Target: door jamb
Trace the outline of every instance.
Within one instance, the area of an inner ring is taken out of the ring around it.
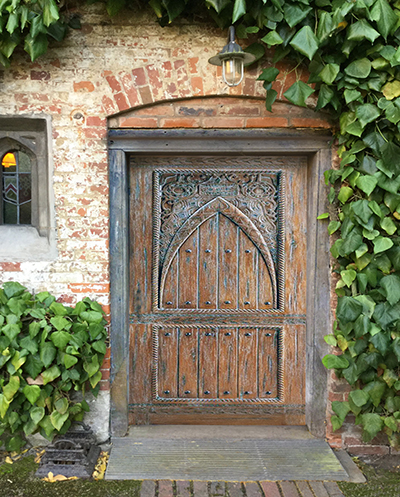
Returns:
[[[327,190],[323,181],[323,172],[331,167],[331,137],[330,133],[315,131],[266,129],[262,130],[221,129],[217,130],[165,130],[109,129],[110,234],[111,354],[111,408],[110,412],[111,432],[112,436],[123,436],[128,432],[129,372],[129,192],[129,173],[128,154],[152,156],[202,155],[229,156],[255,156],[277,154],[307,155],[308,159],[307,250],[307,324],[306,347],[306,424],[313,435],[320,438],[325,437],[325,427],[327,400],[328,373],[320,360],[329,350],[322,337],[331,330],[330,305],[330,267],[327,259],[329,252],[329,237],[324,223],[316,221],[317,216],[326,210]]]

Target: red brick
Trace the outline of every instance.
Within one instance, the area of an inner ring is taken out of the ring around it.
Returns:
[[[107,133],[107,129],[105,127],[103,128],[92,128],[88,127],[83,130],[84,134],[87,138],[98,138],[102,139],[106,137]]]
[[[145,72],[143,68],[141,67],[135,69],[134,70],[133,68],[132,73],[136,86],[142,86],[147,84],[147,82]]]
[[[260,481],[260,484],[263,491],[266,497],[279,497],[281,496],[277,483],[269,481]]]
[[[255,128],[282,127],[288,127],[288,119],[281,117],[260,117],[258,118],[248,118],[246,122],[246,128]]]
[[[102,379],[105,380],[109,380],[110,376],[110,370],[101,370],[102,375]]]
[[[179,106],[177,109],[177,113],[182,116],[212,116],[216,115],[216,110],[215,106],[206,107],[193,105],[195,106]]]
[[[118,94],[114,94],[114,99],[118,107],[119,111],[125,110],[129,108],[129,105],[124,94],[122,93],[116,93]]]
[[[148,104],[153,102],[153,97],[149,86],[147,86],[139,88],[139,90],[143,104]]]
[[[139,116],[173,116],[175,112],[174,109],[174,104],[163,104],[149,105],[136,110],[134,110],[134,117]]]
[[[161,68],[163,73],[164,78],[168,78],[168,79],[172,77],[172,66],[171,61],[166,61],[161,64]]]
[[[158,483],[158,493],[159,497],[173,497],[173,492],[172,481],[168,480],[160,480]],[[198,482],[193,482],[194,484]]]
[[[104,112],[107,116],[116,112],[116,109],[114,101],[107,96],[105,94],[102,98],[102,101]]]
[[[199,58],[197,57],[193,57],[188,59],[189,71],[191,74],[195,74],[199,72],[198,71],[197,65],[199,61]]]
[[[246,116],[257,116],[261,113],[259,107],[254,106],[236,105],[232,105],[230,106],[222,106],[219,112],[220,115],[225,115]]]
[[[247,497],[263,497],[263,495],[260,486],[255,482],[246,482],[245,485],[246,493]]]
[[[153,90],[162,88],[162,81],[161,81],[158,69],[153,65],[146,66],[146,68],[150,85],[150,86]]]
[[[88,293],[101,294],[109,294],[109,283],[91,283],[93,284],[85,283],[71,283],[67,286],[72,292],[77,293],[85,293],[90,294]]]
[[[100,383],[100,390],[102,391],[106,391],[110,390],[110,385],[109,380],[100,380],[99,385]]]
[[[17,272],[21,270],[21,265],[20,263],[4,262],[5,263],[0,263],[0,270],[10,272]]]
[[[343,393],[339,393],[329,392],[328,397],[328,398],[331,402],[336,401],[343,401],[344,399],[344,395]]]
[[[347,450],[352,455],[385,455],[389,454],[389,446],[382,446],[361,445],[357,446],[349,446]]]
[[[120,84],[114,75],[108,75],[107,74],[106,79],[113,93],[118,93],[122,91],[121,85]]]
[[[143,118],[129,117],[131,118],[121,119],[120,122],[120,127],[131,128],[157,128],[158,126],[158,120],[155,118]]]
[[[45,71],[36,71],[32,70],[30,74],[31,80],[41,80],[45,81],[50,80],[51,76],[49,72]]]
[[[176,481],[176,489],[177,497],[190,497],[191,493],[190,490],[190,481]],[[162,494],[159,493],[160,497]]]
[[[130,106],[134,106],[139,104],[140,100],[138,91],[135,87],[132,78],[130,74],[124,72],[120,72],[119,74],[120,80],[126,95],[129,101]]]
[[[330,128],[332,127],[330,123],[321,119],[301,118],[292,118],[289,124],[293,127],[302,127],[323,128]]]
[[[95,87],[92,82],[88,81],[81,81],[79,82],[74,82],[73,84],[74,92],[93,92],[95,88]]]
[[[185,118],[181,117],[183,118],[164,118],[160,120],[160,127],[163,128],[191,128],[198,127],[199,125],[198,119],[190,118]]]
[[[208,128],[240,128],[244,127],[244,118],[226,118],[220,117],[222,118],[203,118],[203,127]]]
[[[203,82],[203,78],[195,76],[197,77],[191,77],[191,84],[194,96],[195,95],[203,95],[204,93]]]
[[[255,81],[254,79],[246,78],[243,83],[242,85],[243,87],[243,94],[245,95],[249,95],[253,96],[255,93]]]
[[[86,119],[86,124],[89,126],[93,126],[106,127],[107,125],[107,120],[104,118],[103,118],[96,116],[88,116]]]
[[[282,491],[282,495],[285,497],[300,497],[299,493],[294,483],[289,481],[283,481],[279,483]]]

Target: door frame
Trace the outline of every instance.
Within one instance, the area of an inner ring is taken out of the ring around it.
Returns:
[[[265,129],[250,130],[234,129],[205,130],[201,129],[156,130],[142,129],[110,129],[108,135],[109,140],[110,256],[110,297],[111,319],[110,344],[111,348],[111,372],[110,376],[111,398],[110,419],[112,436],[123,436],[128,432],[129,382],[128,378],[129,364],[129,168],[128,158],[130,154],[146,156],[166,156],[202,155],[227,156],[298,155],[308,156],[307,188],[309,193],[307,201],[307,286],[306,379],[306,426],[315,437],[324,438],[326,420],[328,372],[322,364],[321,359],[329,350],[323,338],[331,329],[329,238],[325,223],[316,220],[318,215],[326,211],[327,199],[327,189],[324,183],[323,172],[332,167],[331,135],[325,131]]]

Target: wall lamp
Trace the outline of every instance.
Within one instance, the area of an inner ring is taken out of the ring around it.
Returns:
[[[255,56],[249,53],[244,52],[240,46],[235,41],[235,31],[234,26],[230,26],[229,31],[228,42],[218,54],[210,58],[208,62],[213,65],[222,66],[223,81],[229,86],[236,86],[240,84],[243,78],[244,72],[244,66],[250,65],[252,63],[256,60]]]

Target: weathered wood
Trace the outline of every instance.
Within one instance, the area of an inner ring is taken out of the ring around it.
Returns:
[[[185,166],[169,165],[167,170],[149,162],[141,163],[132,170],[131,188],[132,274],[131,320],[132,326],[131,353],[132,358],[130,419],[137,423],[188,423],[303,424],[305,397],[305,299],[306,268],[304,262],[306,247],[306,174],[305,161],[299,157],[263,164],[263,160],[253,162],[251,172],[229,168],[230,161],[224,160],[224,167],[218,167],[218,158],[196,169],[196,159],[185,159]],[[290,192],[284,198],[285,175]]]

